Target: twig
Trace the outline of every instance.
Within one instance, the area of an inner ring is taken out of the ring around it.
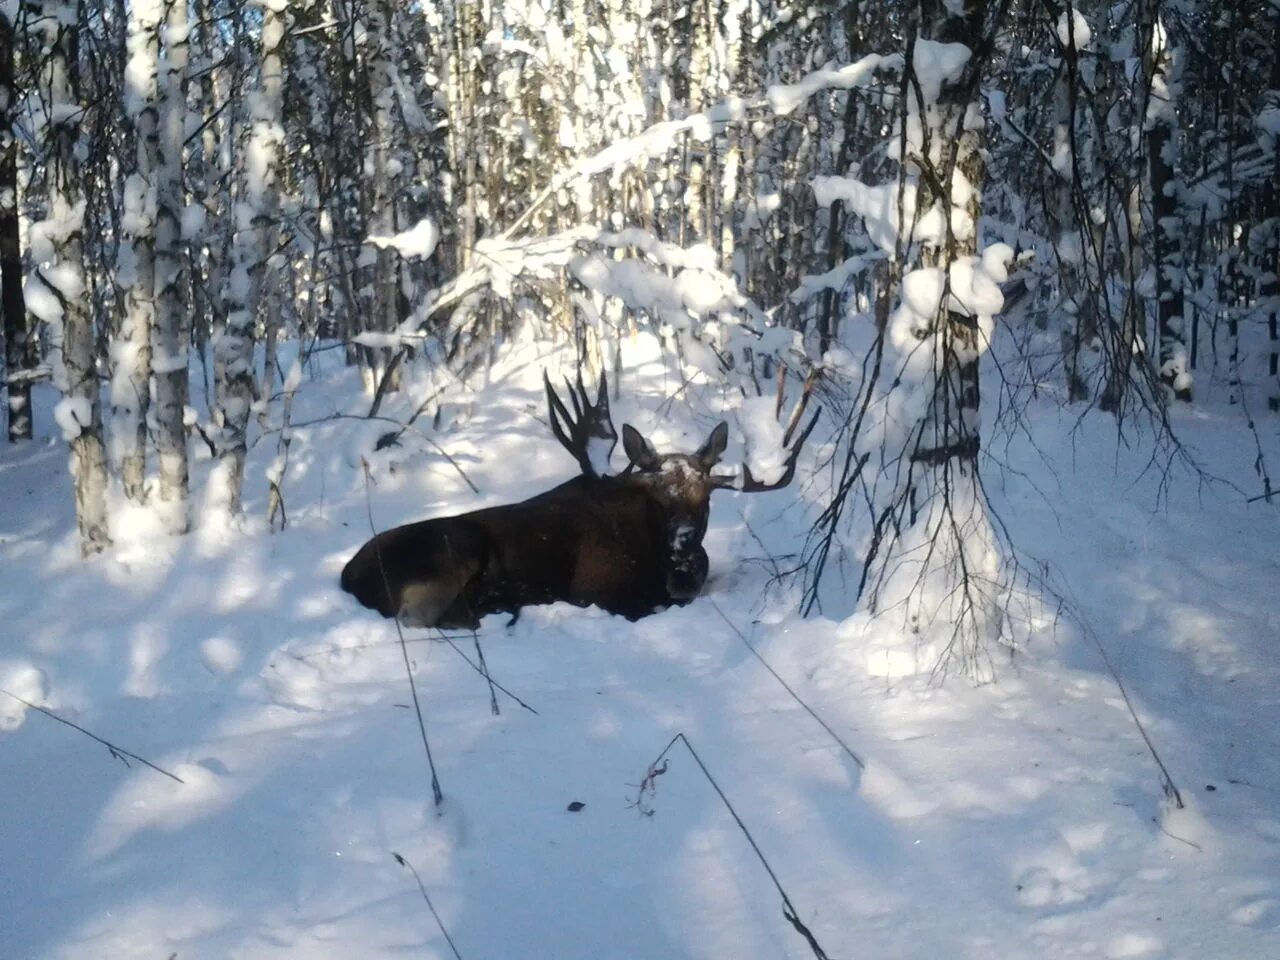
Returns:
[[[1120,692],[1127,709],[1160,772],[1162,789],[1166,797],[1172,800],[1178,810],[1185,807],[1179,791],[1148,733],[1140,719],[1124,684],[1112,663],[1100,639],[1092,630],[1085,626],[1085,632],[1093,642],[1099,653],[1107,670]]]
[[[463,481],[477,495],[480,491],[461,467],[459,463],[434,440],[413,425],[414,416],[406,424],[391,417],[380,415],[372,415],[368,416],[342,413],[336,411],[330,414],[305,421],[297,422],[290,425],[294,431],[338,420],[380,421],[393,424],[401,429],[389,432],[385,436],[394,436],[396,440],[410,429],[421,439],[435,449],[440,456],[453,467]],[[280,428],[272,428],[255,435],[255,441],[274,433],[280,432]]]
[[[112,756],[130,767],[129,759],[135,760],[163,775],[179,783],[186,783],[180,777],[134,753],[110,742],[71,721],[64,718],[46,708],[33,703],[7,690],[0,689],[0,692],[21,703],[28,708],[36,711],[83,734],[106,747]]]
[[[479,671],[488,683],[491,701],[491,711],[494,716],[500,716],[500,711],[497,701],[495,689],[495,682],[491,676],[486,663],[480,641],[478,630],[472,630],[472,637],[476,652]]]
[[[763,657],[745,635],[727,616],[712,597],[707,597],[712,606],[724,621],[739,638],[752,654],[768,671],[783,688],[832,738],[845,753],[852,759],[859,769],[865,769],[865,764],[861,759],[844,741],[795,691]]]
[[[432,914],[441,932],[445,938],[457,960],[462,960],[461,955],[458,950],[433,904],[418,873],[411,863],[403,856],[393,851],[392,855],[400,865],[408,869],[414,876],[423,898]]]
[[[431,784],[434,803],[438,812],[443,803],[443,795],[432,755],[424,719],[403,631],[397,616],[394,621],[412,696],[413,702],[431,776]],[[378,532],[374,523],[371,504],[370,483],[371,476],[368,462],[362,456],[361,461],[364,474],[367,512],[370,528],[373,533],[373,541],[375,556],[387,595],[391,596],[391,589],[382,559],[380,548],[377,538]]]
[[[493,678],[488,671],[487,666],[473,662],[461,648],[457,646],[453,638],[440,631],[440,639],[447,643],[472,669],[484,676],[490,685],[491,689],[495,688],[504,694],[520,706],[533,714],[538,715],[538,711],[532,707]],[[498,712],[495,703],[493,707],[495,716]],[[478,648],[478,636],[476,639]]]
[[[1146,729],[1139,718],[1128,692],[1102,642],[1083,615],[1080,605],[1070,593],[1069,586],[1059,590],[1043,579],[1044,588],[1058,599],[1065,614],[1076,624],[1097,650],[1108,673],[1120,692],[1126,707],[1159,771],[1162,792],[1175,803],[1176,808],[1182,809],[1184,805],[1180,793]]]
[[[645,791],[651,794],[655,791],[656,777],[666,772],[669,764],[665,757],[677,742],[682,742],[745,837],[770,878],[782,899],[783,915],[788,922],[806,941],[817,960],[831,960],[812,933],[799,918],[797,910],[746,825],[683,732],[676,734],[654,761],[650,764],[640,787],[640,793],[634,805],[645,811],[641,805]]]
[[[529,712],[538,715],[538,711],[489,675],[458,646],[454,639],[460,639],[461,635],[455,638],[449,635],[439,628],[435,628],[438,636],[404,637],[406,643],[429,643],[444,642],[459,655],[470,668],[488,680],[500,692]],[[385,645],[399,645],[399,640],[379,640],[369,642],[335,646],[328,646],[302,653],[289,653],[293,659],[304,663],[313,657],[375,648]]]

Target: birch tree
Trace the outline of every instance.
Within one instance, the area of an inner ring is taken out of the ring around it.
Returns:
[[[386,0],[367,0],[364,59],[367,73],[367,133],[364,170],[367,187],[365,221],[371,234],[387,238],[396,232],[396,203],[395,176],[401,167],[392,150],[396,139],[394,113],[396,97],[392,43],[392,4]],[[367,243],[361,254],[361,261],[368,265],[368,284],[361,288],[361,301],[369,309],[364,313],[368,330],[392,331],[398,323],[398,258],[393,250]],[[384,377],[393,378],[383,389],[395,389],[399,372],[389,368],[390,352],[384,348],[375,351],[377,359],[371,366],[371,389],[379,388]]]
[[[190,526],[188,460],[185,414],[187,408],[189,369],[188,349],[191,338],[190,304],[183,269],[182,223],[185,200],[183,185],[183,152],[187,114],[186,93],[189,24],[186,0],[168,2],[164,27],[164,57],[157,75],[158,127],[155,179],[156,204],[154,282],[155,317],[152,341],[160,499],[169,531],[184,534]]]
[[[157,105],[156,101],[159,60],[159,30],[163,0],[135,0],[129,8],[124,94],[125,121],[133,137],[134,152],[122,160],[125,176],[116,282],[123,291],[123,312],[120,327],[111,347],[112,460],[118,465],[125,496],[140,503],[145,497],[147,437],[147,415],[150,408],[156,275],[155,268],[155,224],[156,212],[155,173],[159,154]]]
[[[994,674],[994,648],[1006,627],[1000,611],[1002,567],[998,541],[989,521],[978,472],[980,448],[980,359],[990,346],[994,317],[1004,307],[1000,288],[1012,251],[1002,243],[981,247],[979,225],[985,173],[982,136],[985,125],[977,88],[989,49],[988,36],[998,28],[982,0],[967,0],[962,6],[922,0],[903,60],[900,111],[889,154],[898,164],[898,181],[872,185],[841,177],[818,178],[814,187],[820,203],[828,206],[839,200],[864,220],[869,234],[890,259],[891,273],[901,276],[897,307],[885,316],[863,370],[875,370],[855,408],[846,473],[838,494],[846,497],[864,466],[873,460],[871,535],[859,591],[861,608],[873,616],[898,617],[920,663],[941,674],[955,672],[986,680]]]
[[[226,295],[227,324],[214,344],[218,371],[214,420],[219,429],[217,444],[226,508],[233,514],[241,512],[248,423],[255,395],[253,357],[255,320],[264,289],[264,273],[269,253],[269,240],[276,211],[276,186],[282,130],[280,124],[283,77],[281,46],[285,32],[285,0],[268,0],[263,7],[260,58],[256,86],[246,94],[248,120],[246,141],[240,154],[241,200],[234,207],[235,230],[231,266]]]
[[[77,521],[83,553],[96,553],[109,545],[106,501],[107,475],[98,387],[96,335],[85,292],[83,237],[82,230],[85,208],[77,140],[85,109],[78,91],[78,29],[80,10],[77,0],[44,0],[33,25],[45,49],[41,86],[45,97],[40,116],[44,131],[48,217],[30,227],[30,238],[34,267],[26,286],[27,303],[50,329],[55,365],[55,380],[63,395],[54,414],[71,449],[71,471],[74,478]]]

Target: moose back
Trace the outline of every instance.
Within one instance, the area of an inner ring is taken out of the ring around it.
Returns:
[[[712,474],[727,445],[728,427],[722,421],[694,454],[661,454],[631,425],[623,425],[623,444],[630,465],[619,475],[604,472],[617,437],[609,415],[606,383],[602,377],[596,403],[591,403],[580,380],[568,390],[575,417],[545,381],[553,434],[578,461],[582,474],[523,502],[412,523],[380,533],[363,546],[342,570],[341,586],[366,606],[411,626],[475,627],[484,614],[516,611],[526,605],[564,601],[580,606],[595,605],[634,620],[667,606],[687,603],[699,594],[708,574],[708,559],[703,547],[713,490],[734,487],[747,491],[778,489],[791,481],[800,449],[813,427],[813,419],[789,451],[782,479],[772,483],[758,483],[744,466],[741,477]]]

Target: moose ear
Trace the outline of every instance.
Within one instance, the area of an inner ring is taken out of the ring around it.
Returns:
[[[662,460],[656,450],[648,440],[629,424],[623,424],[623,440],[624,450],[631,463],[643,471],[652,471],[657,469]]]
[[[709,438],[698,451],[695,455],[705,469],[710,470],[722,457],[727,446],[728,438],[728,424],[722,420],[713,430]]]

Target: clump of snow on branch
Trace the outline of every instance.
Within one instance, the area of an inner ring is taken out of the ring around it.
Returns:
[[[79,299],[85,292],[83,269],[80,264],[58,260],[60,246],[81,230],[85,211],[85,200],[69,203],[60,194],[53,199],[50,215],[45,219],[32,224],[28,231],[29,252],[36,267],[28,275],[23,288],[26,308],[48,326],[49,346],[58,359],[52,366],[54,383],[62,392],[66,393],[69,381],[62,354],[64,305]]]
[[[1088,50],[1091,46],[1093,37],[1091,29],[1086,18],[1078,9],[1072,8],[1069,13],[1065,11],[1058,19],[1056,25],[1056,33],[1059,41],[1064,48],[1073,45],[1078,52]]]
[[[733,279],[715,268],[715,252],[703,244],[685,249],[662,243],[637,229],[620,234],[601,234],[597,239],[606,249],[637,245],[656,261],[656,266],[636,258],[617,260],[593,254],[573,260],[569,266],[573,275],[589,289],[620,300],[629,308],[651,314],[678,329],[686,327],[691,318],[699,319],[751,308],[747,298],[740,293]],[[676,269],[673,276],[658,268]]]
[[[885,56],[873,54],[864,57],[856,62],[837,69],[821,69],[812,72],[795,84],[771,86],[767,93],[767,101],[774,113],[780,116],[790,115],[816,93],[828,89],[849,89],[864,86],[878,69],[901,69],[903,57],[897,54]]]
[[[64,440],[69,443],[79,437],[82,431],[91,424],[92,409],[89,399],[79,396],[66,396],[55,405],[53,411],[54,418],[60,429]]]
[[[715,251],[702,243],[686,248],[662,241],[638,227],[612,232],[583,225],[551,236],[515,239],[501,236],[478,240],[472,263],[448,286],[426,297],[391,336],[367,330],[355,339],[368,346],[386,346],[420,337],[419,329],[430,315],[463,301],[469,295],[487,286],[499,299],[515,299],[518,283],[555,280],[565,267],[591,292],[620,300],[629,309],[647,314],[677,331],[691,331],[695,325],[715,321],[732,327],[745,318],[757,326],[749,336],[758,342],[769,321],[764,312],[740,291],[734,278],[717,267]],[[468,311],[456,311],[444,337],[452,336],[473,319]],[[790,346],[795,338],[789,330],[783,337],[769,337],[771,344]],[[617,260],[604,255],[604,251],[625,251],[639,255]]]
[[[946,241],[946,223],[943,213],[936,204],[922,212],[918,211],[919,189],[913,181],[902,185],[893,182],[870,186],[852,178],[836,176],[819,176],[813,182],[815,198],[820,206],[828,206],[841,200],[849,210],[862,218],[871,241],[888,254],[893,254],[900,239],[899,223],[911,228],[911,236],[919,242],[940,245]],[[972,236],[972,225],[964,211],[953,208],[952,225],[957,239]]]
[[[29,251],[36,268],[28,277],[24,286],[27,308],[45,323],[57,323],[63,315],[62,302],[79,299],[85,288],[82,270],[78,264],[57,261],[59,246],[82,229],[86,201],[81,200],[69,205],[59,197],[55,201],[49,217],[31,225],[28,232]]]
[[[404,257],[414,259],[425,259],[430,257],[435,250],[440,240],[440,230],[431,218],[425,217],[411,228],[391,236],[370,235],[369,242],[380,248],[394,248]]]
[[[766,483],[776,483],[781,479],[786,465],[787,451],[783,444],[785,428],[776,415],[776,398],[769,396],[746,397],[738,412],[738,424],[744,439],[747,465],[754,479]]]

